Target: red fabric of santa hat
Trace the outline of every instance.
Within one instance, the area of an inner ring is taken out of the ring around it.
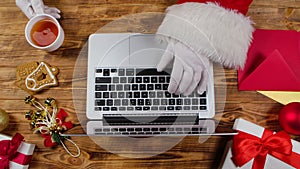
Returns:
[[[237,10],[239,12],[245,15],[247,14],[248,10],[249,7],[253,0],[178,0],[178,2],[176,3],[180,4],[188,2],[194,2],[203,3],[210,2],[214,2],[227,9]]]
[[[178,4],[173,5],[167,8],[165,17],[157,32],[158,38],[163,41],[181,42],[188,46],[201,56],[208,57],[211,61],[223,64],[225,66],[231,68],[243,68],[247,56],[247,52],[252,39],[252,34],[254,30],[252,25],[253,23],[250,18],[245,16],[245,15],[252,0],[188,0],[190,1],[183,0],[179,0]]]

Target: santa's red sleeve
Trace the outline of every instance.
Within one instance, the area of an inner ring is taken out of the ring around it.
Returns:
[[[169,42],[172,41],[178,41],[187,45],[201,56],[208,57],[211,61],[223,64],[224,66],[232,68],[243,68],[247,56],[247,52],[252,39],[252,34],[254,30],[252,24],[253,24],[249,17],[245,16],[252,1],[253,0],[179,0],[178,3],[167,8],[165,17],[156,34],[157,34],[160,40]]]

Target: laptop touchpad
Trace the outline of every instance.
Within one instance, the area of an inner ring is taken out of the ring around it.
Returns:
[[[141,35],[134,35],[130,36],[130,43],[129,48],[130,46],[130,52],[129,63],[134,66],[136,66],[155,67],[158,63],[165,50],[167,45],[163,43],[161,43],[157,40],[155,39],[155,35],[151,34],[143,34]]]

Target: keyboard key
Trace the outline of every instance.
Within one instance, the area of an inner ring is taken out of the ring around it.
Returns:
[[[123,92],[118,92],[118,98],[125,98],[125,93]]]
[[[206,105],[206,99],[205,98],[201,98],[200,101],[200,105]]]
[[[118,110],[117,107],[111,107],[111,111],[117,111]]]
[[[178,98],[179,96],[180,95],[172,94],[173,99],[174,98]]]
[[[198,110],[198,106],[192,106],[192,110]]]
[[[121,100],[119,99],[115,99],[114,102],[114,106],[120,106],[121,104]]]
[[[102,97],[102,93],[100,92],[96,92],[95,94],[95,98],[101,98]]]
[[[116,90],[119,91],[123,91],[123,85],[122,84],[118,84],[117,86],[116,84]]]
[[[164,93],[160,91],[158,92],[157,93],[157,98],[164,98]]]
[[[95,107],[95,111],[101,111],[102,109],[102,107]]]
[[[189,99],[184,99],[184,105],[191,105],[191,100]]]
[[[142,83],[142,77],[136,77],[135,79],[135,83]]]
[[[134,74],[134,69],[126,69],[126,76],[133,76]]]
[[[96,106],[105,106],[105,100],[96,100],[95,103]]]
[[[113,83],[119,83],[119,77],[113,77]]]
[[[96,77],[95,82],[96,83],[111,83],[111,77]]]
[[[103,92],[103,98],[109,98],[109,92]]]
[[[157,77],[151,77],[151,83],[157,83],[158,81],[157,82]]]
[[[149,106],[145,106],[144,105],[143,110],[146,111],[150,110],[150,107]]]
[[[118,95],[117,92],[111,92],[110,94],[110,98],[117,98]]]
[[[132,86],[132,90],[138,90],[138,85],[137,84],[133,84]]]
[[[150,82],[150,78],[148,77],[143,77],[143,83],[149,83]]]
[[[143,107],[135,107],[135,110],[139,110],[138,111],[143,109],[141,108]]]
[[[139,88],[140,86],[140,90],[146,90],[146,84],[140,84]]]
[[[207,110],[207,107],[205,106],[200,106],[200,110]]]
[[[126,99],[122,99],[122,106],[127,106],[128,104],[128,100]]]
[[[175,99],[169,99],[169,105],[175,105]]]
[[[163,84],[163,90],[168,90],[168,84]]]
[[[159,110],[166,110],[166,106],[161,106],[160,105]]]
[[[108,99],[107,101],[106,99],[106,105],[108,106],[112,106],[113,104],[113,100],[112,99]]]
[[[168,101],[167,103],[167,99],[161,99],[161,105],[167,105]]]
[[[111,73],[113,73],[117,72],[117,69],[111,69]]]
[[[165,93],[165,97],[170,98],[171,96],[171,94],[170,93],[166,91]]]
[[[103,72],[103,76],[110,76],[110,70],[108,69],[104,69]]]
[[[165,83],[165,77],[164,76],[160,76],[159,79],[159,83]]]
[[[142,83],[143,82],[143,78],[141,77],[135,77],[135,83]]]
[[[160,84],[155,84],[155,90],[161,90],[162,89],[162,85]]]
[[[136,99],[130,99],[130,104],[134,106],[136,105]]]
[[[125,77],[120,77],[120,83],[127,83],[127,78]]]
[[[192,105],[198,105],[198,99],[192,99]]]
[[[182,105],[182,99],[176,99],[176,105]]]
[[[170,76],[166,77],[166,83],[170,83],[170,77],[168,77]]]
[[[149,98],[155,98],[156,97],[156,93],[155,92],[151,92],[150,90],[149,94]]]
[[[148,92],[141,92],[141,97],[144,98],[148,98]]]
[[[134,128],[127,128],[127,131],[132,132],[134,131]]]
[[[174,110],[174,106],[169,106],[168,105],[167,110]]]
[[[151,105],[151,99],[145,99],[145,105]]]
[[[201,97],[206,97],[206,92],[207,91],[203,92],[200,96]]]
[[[102,69],[96,69],[96,73],[102,73]]]
[[[151,106],[151,110],[156,111],[158,110],[158,107],[156,106],[152,107]]]
[[[175,110],[182,110],[182,106],[177,106],[176,105]]]
[[[95,88],[96,91],[107,91],[108,88],[107,85],[96,85]]]
[[[140,92],[134,92],[134,98],[140,98],[141,94],[140,96]]]
[[[126,107],[119,107],[119,111],[125,111],[126,109]]]
[[[142,99],[138,99],[138,105],[143,106],[144,104],[144,100]]]
[[[184,106],[183,109],[186,110],[190,110],[190,106]]]
[[[132,92],[126,92],[126,98],[132,98],[133,96]]]
[[[119,69],[118,72],[119,77],[120,76],[124,76],[125,74],[125,69]]]
[[[110,107],[103,107],[103,111],[109,111],[110,109]]]
[[[127,83],[136,83],[134,81],[134,77],[127,77]]]
[[[152,84],[147,84],[147,90],[154,90],[154,85]]]
[[[127,111],[133,111],[134,109],[134,107],[127,107]]]
[[[112,84],[113,85],[109,85],[109,91],[115,91],[116,87],[116,86]]]
[[[125,84],[124,86],[124,90],[127,91],[131,90],[131,89],[129,84]]]
[[[153,105],[160,105],[160,100],[158,99],[153,99],[152,102]]]

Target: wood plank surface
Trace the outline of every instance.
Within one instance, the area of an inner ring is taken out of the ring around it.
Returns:
[[[10,124],[3,133],[11,136],[18,132],[25,136],[26,141],[37,145],[29,168],[59,169],[66,168],[112,168],[116,169],[123,168],[159,168],[163,169],[188,168],[213,169],[218,167],[226,144],[230,137],[220,136],[209,137],[205,142],[199,142],[199,137],[185,137],[170,149],[164,152],[150,157],[138,158],[140,154],[124,149],[123,156],[113,153],[98,145],[90,137],[74,137],[70,138],[81,148],[81,156],[77,158],[70,157],[60,145],[54,148],[44,148],[43,140],[39,134],[33,134],[27,120],[24,116],[26,111],[34,108],[24,104],[24,98],[29,94],[15,86],[16,74],[16,67],[23,63],[34,61],[44,61],[59,68],[60,71],[58,75],[59,85],[34,96],[42,100],[52,96],[57,100],[59,107],[65,109],[69,115],[67,119],[77,125],[68,133],[83,133],[85,126],[80,124],[84,122],[84,107],[85,101],[87,41],[90,34],[97,32],[135,32],[150,33],[155,31],[163,18],[163,12],[169,6],[176,3],[176,0],[78,0],[74,1],[66,0],[45,0],[45,5],[58,7],[62,12],[61,24],[65,32],[65,41],[59,50],[49,53],[35,49],[26,42],[24,34],[24,29],[28,20],[16,5],[14,0],[1,0],[0,5],[0,108],[6,110],[10,117]],[[278,112],[284,106],[254,91],[237,91],[237,71],[229,69],[215,71],[215,82],[217,87],[226,89],[217,92],[217,102],[215,119],[218,124],[217,132],[230,131],[235,119],[240,117],[270,129],[277,131],[281,130],[278,120]],[[250,7],[248,15],[255,23],[255,28],[269,29],[300,30],[300,1],[294,0],[254,0]],[[100,141],[114,142],[114,138],[105,138]],[[153,153],[150,148],[143,153]],[[292,136],[300,142],[300,137]],[[226,91],[226,96],[222,95],[222,91]]]

